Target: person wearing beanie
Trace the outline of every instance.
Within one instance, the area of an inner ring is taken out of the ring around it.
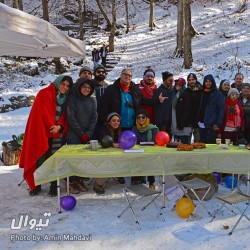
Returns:
[[[157,88],[155,81],[155,73],[153,69],[149,68],[147,69],[146,69],[143,75],[143,79],[141,80],[139,84],[139,88],[142,94],[145,98],[152,99],[155,92]],[[141,105],[140,108],[143,109],[147,110],[149,118],[152,123],[154,123],[154,113],[153,106],[145,106]]]
[[[225,103],[225,110],[223,123],[221,131],[221,136],[223,144],[225,141],[225,139],[230,139],[235,145],[242,135],[242,131],[244,131],[245,124],[243,107],[242,106],[238,99],[239,97],[239,91],[235,88],[231,88],[228,92],[228,94]]]
[[[219,92],[220,90],[226,99],[228,92],[230,88],[230,84],[229,80],[225,79],[221,80],[219,87]]]
[[[25,131],[20,160],[19,167],[24,169],[24,173],[23,176],[30,188],[29,195],[33,196],[38,195],[41,190],[41,185],[35,186],[34,179],[34,171],[41,166],[46,159],[56,152],[59,148],[63,146],[65,142],[65,138],[68,126],[65,113],[66,113],[66,106],[68,95],[73,84],[71,76],[61,75],[54,80],[49,86],[39,91],[37,95],[29,115]],[[55,181],[50,184],[49,196],[57,196],[57,183]]]
[[[217,90],[216,83],[214,78],[211,74],[204,76],[203,87],[203,92],[202,92],[198,115],[198,123],[200,130],[200,142],[214,144],[216,143],[216,135],[219,130],[222,126],[225,109],[224,108],[224,97],[221,92]]]
[[[250,84],[248,83],[244,83],[240,94],[239,100],[242,105],[244,113],[245,122],[244,135],[245,139],[249,142],[247,143],[250,144]]]
[[[234,81],[235,79],[235,82],[231,84],[231,88],[237,88],[240,93],[243,85],[244,75],[241,73],[237,73],[235,76]]]
[[[83,66],[80,70],[79,75],[80,78],[85,78],[92,79],[92,72],[91,68],[87,66]]]
[[[67,105],[67,117],[68,125],[67,140],[67,144],[87,144],[92,138],[97,119],[97,115],[96,100],[92,95],[94,91],[94,85],[93,80],[86,78],[79,78],[75,84],[74,84],[72,93],[69,98]],[[70,179],[70,193],[79,193],[80,191],[84,192],[88,191],[85,185],[82,177],[71,176]]]
[[[173,76],[174,75],[167,71],[162,73],[163,84],[160,85],[155,92],[153,99],[154,98],[160,95],[166,99],[162,102],[161,102],[154,106],[154,111],[155,123],[158,128],[162,131],[163,131],[167,132],[170,136],[171,139],[171,132],[172,106],[173,80],[174,82]]]
[[[238,89],[234,88],[230,88],[227,95],[229,98],[231,94],[233,94],[237,95],[237,99],[239,97],[239,93]]]
[[[97,139],[98,137],[99,128],[100,128],[102,122],[105,118],[102,117],[102,113],[101,111],[103,104],[103,97],[106,90],[108,86],[108,83],[105,81],[106,77],[106,71],[105,67],[101,64],[96,64],[93,71],[94,73],[94,83],[95,91],[93,95],[96,97],[97,105],[97,109],[98,117],[96,126],[94,134],[94,139]]]
[[[136,113],[136,126],[133,127],[132,130],[136,135],[137,137],[137,144],[139,144],[142,142],[152,142],[156,143],[155,138],[156,134],[160,131],[159,130],[157,126],[150,123],[150,119],[149,119],[147,110],[143,109],[139,109]],[[131,185],[142,184],[140,183],[145,183],[145,177],[141,176],[137,176],[135,177],[131,177]],[[154,184],[155,180],[155,176],[148,176],[147,181],[148,179],[149,184],[149,188],[155,190],[155,186]]]
[[[202,91],[202,87],[201,83],[197,80],[197,78],[196,74],[192,73],[190,73],[187,77],[187,88],[183,94],[187,95],[186,99],[188,99],[188,107],[192,107],[191,108],[191,111],[189,112],[188,119],[192,120],[191,121],[191,125],[193,129],[192,135],[193,133],[194,142],[200,142],[200,137],[199,128],[197,120],[197,117],[199,109],[200,102]],[[187,107],[183,107],[186,108],[188,108]]]
[[[191,142],[192,124],[190,118],[191,108],[190,97],[185,90],[186,90],[186,83],[185,79],[181,78],[180,78],[176,80],[175,81],[175,85],[173,89],[172,113],[171,133],[173,136],[175,141],[180,141],[185,144],[190,144]]]

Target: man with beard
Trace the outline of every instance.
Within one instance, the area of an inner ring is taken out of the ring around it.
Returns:
[[[156,84],[155,83],[155,73],[153,69],[149,68],[144,72],[143,76],[143,80],[141,80],[139,84],[139,88],[143,96],[151,100],[157,88]],[[148,114],[148,118],[149,118],[151,123],[154,124],[154,113],[153,106],[142,106],[139,108],[146,110]]]
[[[98,138],[99,129],[101,124],[102,119],[101,114],[101,108],[103,104],[103,96],[108,86],[107,82],[105,81],[106,75],[106,70],[104,66],[100,64],[96,64],[94,68],[94,84],[95,90],[94,94],[96,98],[97,104],[97,109],[98,117],[94,135],[95,138]]]
[[[200,102],[202,91],[202,86],[200,82],[198,82],[196,74],[192,73],[190,73],[187,77],[187,81],[188,83],[186,91],[186,93],[189,97],[190,103],[188,104],[192,107],[191,112],[189,115],[192,123],[193,131],[194,142],[199,142],[200,140],[199,131],[199,127],[197,121],[197,116]]]

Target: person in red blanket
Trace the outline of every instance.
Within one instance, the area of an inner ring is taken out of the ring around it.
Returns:
[[[37,168],[42,165],[42,163],[65,143],[65,135],[67,130],[66,113],[66,108],[65,106],[68,93],[73,84],[72,77],[61,75],[54,80],[49,86],[39,91],[33,105],[27,122],[19,165],[20,168],[24,168],[24,178],[29,186],[30,189],[29,194],[32,196],[37,195],[41,190],[41,186],[35,186],[34,177],[34,173]],[[57,192],[56,181],[51,182],[49,193],[50,196],[56,196]]]

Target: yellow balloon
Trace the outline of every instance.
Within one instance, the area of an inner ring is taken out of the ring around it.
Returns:
[[[181,199],[177,201],[176,206],[176,211],[179,217],[180,216],[182,218],[189,218],[193,211],[194,211],[195,207],[192,201],[188,198],[181,198]]]

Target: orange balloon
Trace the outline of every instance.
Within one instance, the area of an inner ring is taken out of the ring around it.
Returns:
[[[176,206],[176,211],[179,217],[180,216],[182,218],[189,218],[193,211],[194,211],[195,207],[191,199],[187,198],[181,198],[181,199],[177,201]]]
[[[169,134],[164,131],[159,131],[156,135],[155,139],[158,146],[165,146],[169,143],[170,139]]]

